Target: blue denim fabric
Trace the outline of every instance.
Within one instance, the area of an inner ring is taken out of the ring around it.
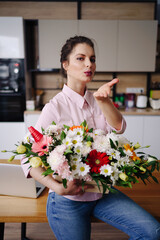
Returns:
[[[96,201],[86,202],[73,201],[66,198],[58,195],[54,193],[50,193],[48,197],[47,208],[47,215],[50,226],[55,235],[57,240],[90,240],[91,226],[90,220],[90,216],[92,215],[117,228],[124,232],[130,236],[129,240],[160,240],[160,223],[155,219],[147,212],[125,195],[119,191],[116,193],[110,193],[106,195],[101,199]]]

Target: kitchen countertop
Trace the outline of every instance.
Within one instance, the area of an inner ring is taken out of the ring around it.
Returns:
[[[125,115],[145,115],[160,116],[160,110],[155,110],[151,108],[142,109],[134,108],[125,108],[123,109],[119,109],[122,114]],[[30,111],[26,110],[24,113],[25,115],[32,114],[40,114],[41,112],[40,110],[36,110]]]

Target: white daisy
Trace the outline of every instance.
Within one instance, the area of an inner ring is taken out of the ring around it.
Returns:
[[[63,139],[63,142],[61,142],[65,145],[66,145],[67,148],[70,147],[74,146],[73,145],[72,140],[73,139],[67,136],[65,137],[67,138]]]
[[[73,146],[76,148],[77,147],[82,147],[82,142],[83,138],[81,136],[77,135],[75,135],[72,139],[71,141]]]
[[[113,157],[115,159],[119,160],[120,158],[120,152],[112,148],[107,151],[107,155],[109,155]]]
[[[88,174],[90,169],[89,165],[86,164],[81,162],[81,164],[80,162],[77,166],[77,172],[79,176],[84,176]]]
[[[73,154],[75,155],[71,155],[70,158],[72,162],[80,162],[81,161],[81,157],[77,154]]]
[[[112,167],[112,172],[110,177],[112,181],[112,185],[114,186],[115,185],[117,180],[118,180],[120,171],[119,172],[118,168]]]
[[[100,169],[100,173],[106,177],[111,175],[112,171],[113,171],[111,166],[109,164],[107,165],[103,165]]]
[[[81,128],[76,128],[74,129],[73,130],[74,134],[78,136],[83,136],[83,129]]]

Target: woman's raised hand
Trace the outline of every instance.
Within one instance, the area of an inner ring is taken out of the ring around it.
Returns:
[[[107,83],[103,85],[95,92],[94,91],[93,97],[94,95],[95,99],[99,100],[103,100],[102,101],[106,99],[110,94],[111,92],[111,88],[120,81],[118,80],[120,79],[116,78]]]

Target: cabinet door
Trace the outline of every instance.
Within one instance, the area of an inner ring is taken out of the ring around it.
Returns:
[[[143,127],[144,117],[142,116],[131,116],[125,115],[124,117],[126,121],[127,125],[127,127],[123,135],[126,136],[127,139],[135,144],[138,142],[142,145],[143,145]]]
[[[96,70],[99,71],[116,71],[116,67],[117,45],[117,30],[118,22],[113,20],[79,20],[78,31],[79,35],[84,35],[89,38],[93,39],[94,43],[95,43],[96,61],[96,66],[97,64]]]
[[[160,158],[160,116],[146,116],[144,122],[144,145],[150,145],[146,152],[157,157],[159,160]]]
[[[23,25],[23,21],[22,17],[0,17],[0,58],[24,58],[24,42]]]
[[[23,141],[25,134],[25,126],[24,122],[20,123],[22,122],[11,123],[7,122],[9,123],[0,123],[0,130],[1,134],[0,143],[0,158],[2,159],[6,159],[12,156],[14,154],[10,153],[2,153],[1,150],[7,150],[9,151],[17,149],[15,144],[21,143],[19,142]],[[18,157],[15,158],[18,159]]]
[[[39,64],[41,69],[49,69],[58,68],[58,70],[61,66],[60,61],[60,54],[62,46],[63,46],[67,39],[73,36],[77,35],[77,21],[75,20],[39,20]]]
[[[34,127],[36,123],[37,122],[40,115],[40,113],[34,114],[30,114],[32,113],[26,114],[25,112],[24,116],[25,126],[26,130],[25,128],[26,134],[28,131],[28,127],[33,126]]]
[[[126,21],[119,21],[118,30],[118,42],[117,71],[137,71],[144,72],[146,71],[151,72],[155,70],[156,51],[157,35],[157,21],[151,20],[153,21],[130,21],[124,20]]]

